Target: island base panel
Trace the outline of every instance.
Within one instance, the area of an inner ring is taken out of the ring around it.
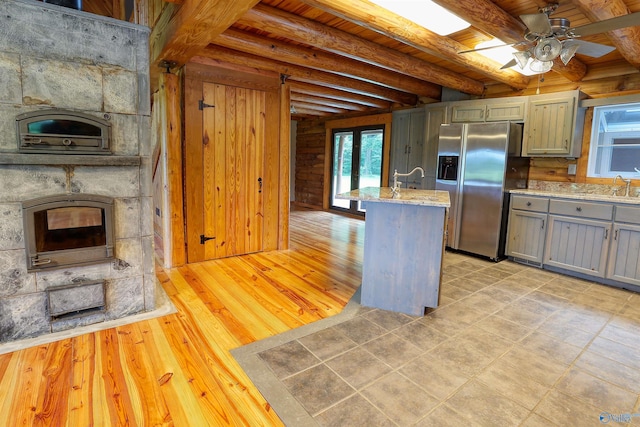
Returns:
[[[362,290],[361,299],[362,305],[418,316],[424,315],[425,306],[435,308],[438,304],[442,262],[445,215],[446,208],[441,207],[371,202],[366,204],[366,211]]]

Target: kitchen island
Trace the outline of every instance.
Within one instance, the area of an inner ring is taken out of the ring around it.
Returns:
[[[424,315],[425,307],[435,308],[438,304],[447,211],[450,205],[449,193],[445,191],[402,189],[395,195],[389,187],[369,187],[337,195],[336,198],[361,201],[366,210],[364,252],[361,297],[361,305],[413,315]]]

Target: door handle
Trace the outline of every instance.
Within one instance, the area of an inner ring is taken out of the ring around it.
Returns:
[[[215,239],[215,237],[211,237],[203,235],[200,235],[200,244],[202,244],[204,245],[206,241]]]
[[[262,191],[262,189],[263,181],[261,177],[259,177],[258,179],[259,187],[259,191],[257,192],[261,193]]]

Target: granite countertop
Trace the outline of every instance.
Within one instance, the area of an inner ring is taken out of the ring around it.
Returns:
[[[627,204],[640,205],[640,197],[632,197],[607,195],[586,193],[587,192],[560,192],[525,189],[513,189],[509,191],[512,194],[517,194],[533,196],[539,196],[560,198],[581,200],[585,200],[605,202],[621,204]]]
[[[401,189],[397,195],[393,197],[391,187],[366,187],[345,193],[337,194],[335,198],[340,199],[357,200],[367,202],[375,202],[418,205],[440,207],[450,207],[449,191],[409,189]]]

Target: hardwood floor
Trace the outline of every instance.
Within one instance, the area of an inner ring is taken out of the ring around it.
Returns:
[[[232,349],[339,313],[360,284],[364,221],[316,211],[294,210],[291,214],[291,250],[267,252],[204,262],[166,271],[158,269],[158,277],[179,312],[174,314],[34,347],[0,356],[0,426],[157,426],[282,425],[277,416],[230,355]]]

